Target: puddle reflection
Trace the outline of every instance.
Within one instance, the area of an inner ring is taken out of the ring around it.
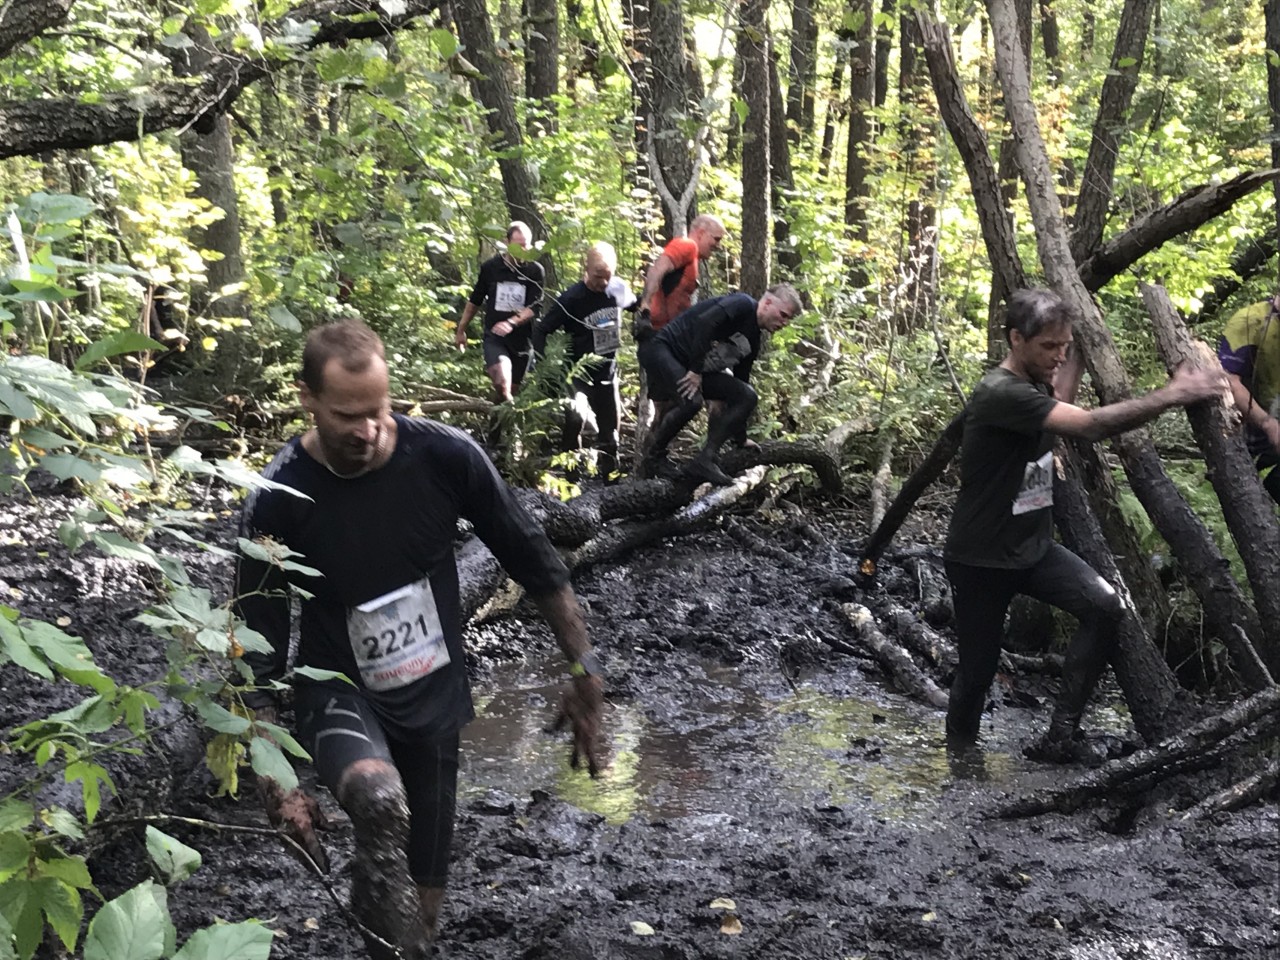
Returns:
[[[945,789],[963,779],[1005,780],[1019,767],[1007,753],[987,752],[977,769],[960,770],[943,746],[939,715],[925,709],[830,696],[804,686],[781,699],[770,700],[740,683],[735,669],[705,663],[705,674],[691,683],[693,695],[668,716],[646,716],[636,703],[617,704],[608,711],[606,727],[613,749],[611,767],[597,780],[568,766],[568,736],[543,732],[553,714],[562,674],[557,665],[516,664],[500,668],[487,685],[491,692],[477,698],[477,718],[464,733],[463,803],[494,789],[524,799],[535,789],[550,790],[566,801],[618,824],[637,816],[652,820],[720,814],[766,816],[780,801],[865,807],[876,816],[928,820]]]

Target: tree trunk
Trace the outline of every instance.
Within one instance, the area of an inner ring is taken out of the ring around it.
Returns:
[[[1268,52],[1266,57],[1267,71],[1267,99],[1270,116],[1271,150],[1271,164],[1273,168],[1280,168],[1280,60],[1276,60],[1280,52],[1280,0],[1264,0],[1264,25],[1265,45]],[[1274,212],[1277,219],[1276,226],[1280,230],[1280,180],[1273,185],[1276,200]]]
[[[881,0],[878,23],[874,29],[874,61],[873,104],[876,109],[883,108],[887,100],[889,81],[889,63],[893,46],[892,17],[895,4],[894,0]]]
[[[850,56],[850,93],[849,138],[846,162],[844,220],[856,240],[860,242],[850,274],[853,285],[861,288],[868,283],[869,277],[862,260],[863,247],[869,240],[868,202],[869,195],[870,159],[874,133],[871,111],[874,97],[874,50],[872,26],[875,9],[873,0],[857,0],[852,9],[862,17],[855,35],[856,44]]]
[[[773,219],[772,240],[777,259],[794,275],[802,264],[798,254],[791,243],[789,212],[790,198],[794,188],[794,178],[791,161],[790,141],[787,136],[787,121],[772,33],[768,37],[768,61],[770,96],[769,135],[772,212]]]
[[[1272,674],[1280,675],[1280,525],[1276,519],[1273,502],[1261,484],[1241,432],[1239,418],[1227,392],[1224,401],[1199,404],[1186,410],[1196,441],[1205,456],[1208,476],[1221,502],[1224,517],[1245,566],[1262,627],[1263,646],[1258,651]],[[1141,285],[1144,304],[1154,325],[1160,357],[1171,372],[1184,363],[1208,369],[1218,369],[1216,354],[1200,341],[1192,339],[1163,287]],[[1232,651],[1234,666],[1256,691],[1266,685],[1270,678],[1258,670],[1249,653],[1231,646],[1232,634],[1222,637]]]
[[[66,19],[74,0],[8,0],[0,10],[0,57],[6,56],[13,48],[35,37]]]
[[[1119,149],[1117,131],[1121,129],[1138,82],[1152,13],[1157,0],[1125,0],[1108,73],[1104,80],[1074,214],[1070,249],[1077,262],[1081,262],[1099,246],[1106,223]]]
[[[481,74],[472,80],[477,98],[486,110],[486,118],[497,151],[501,152],[498,161],[510,219],[525,221],[533,230],[535,239],[546,239],[549,230],[536,201],[536,190],[529,167],[523,155],[523,138],[517,121],[514,100],[503,60],[495,48],[492,28],[485,0],[457,0],[455,11],[458,34],[471,60]],[[558,289],[553,262],[544,257],[547,290]]]
[[[235,155],[229,119],[225,113],[215,113],[204,117],[179,137],[183,165],[197,178],[195,193],[223,212],[223,217],[203,227],[193,227],[191,241],[196,250],[213,252],[219,256],[206,260],[206,288],[190,291],[194,313],[226,318],[244,316],[247,307],[245,295],[237,289],[245,279],[237,196],[234,177]],[[193,41],[186,51],[175,55],[175,73],[181,76],[198,76],[207,72],[216,55],[209,32],[197,21],[189,21],[183,31]]]
[[[553,135],[557,130],[555,97],[559,92],[559,63],[560,57],[559,0],[526,0],[525,36],[526,53],[525,68],[525,92],[533,107],[527,119],[529,136]]]
[[[823,138],[819,155],[819,178],[824,181],[828,178],[833,155],[837,130],[847,112],[847,102],[842,94],[844,70],[849,58],[848,45],[842,40],[837,47],[835,61],[833,66],[824,122]]]
[[[743,92],[748,110],[744,125],[742,157],[742,193],[741,286],[744,291],[758,299],[770,285],[770,251],[772,236],[772,222],[770,160],[770,63],[765,28],[767,0],[745,0],[742,11],[744,73]]]
[[[649,157],[649,174],[663,199],[666,236],[683,236],[693,213],[694,192],[697,179],[699,145],[681,127],[681,123],[700,116],[700,110],[691,98],[683,6],[678,0],[650,0],[648,11],[648,37],[645,79],[650,111],[644,119],[647,131],[646,153]]]
[[[816,62],[815,52],[816,26],[811,7],[811,0],[793,0],[788,73],[789,80],[786,97],[786,128],[789,144],[800,145],[802,132],[811,128],[814,109],[813,79]]]

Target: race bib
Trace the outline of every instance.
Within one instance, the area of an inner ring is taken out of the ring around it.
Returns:
[[[1012,509],[1013,515],[1018,515],[1052,506],[1053,502],[1053,454],[1050,450],[1037,460],[1026,463],[1022,484],[1014,501]]]
[[[384,691],[402,687],[447,665],[450,661],[429,579],[425,578],[347,610],[347,624],[349,637],[364,687],[374,691]]]
[[[588,323],[591,327],[593,335],[593,353],[602,356],[612,356],[618,349],[620,345],[620,329],[619,312],[617,308],[610,308],[593,313],[588,319]]]
[[[514,313],[524,308],[526,292],[524,283],[505,281],[496,284],[493,300],[493,305],[495,312],[506,313]]]

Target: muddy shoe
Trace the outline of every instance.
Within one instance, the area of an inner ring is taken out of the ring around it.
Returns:
[[[712,461],[708,458],[695,457],[684,465],[684,474],[699,481],[708,482],[716,486],[726,486],[734,484],[734,480],[726,474]]]
[[[647,456],[642,460],[638,473],[640,479],[675,479],[680,473],[679,468],[672,464],[667,455],[663,454],[657,457]]]
[[[1081,734],[1077,733],[1069,738],[1046,733],[1039,739],[1023,749],[1023,754],[1027,759],[1037,762],[1062,765],[1073,764],[1099,765],[1106,758],[1099,756]]]

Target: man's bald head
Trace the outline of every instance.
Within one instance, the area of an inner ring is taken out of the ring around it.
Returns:
[[[708,214],[703,214],[696,217],[690,225],[689,237],[697,245],[700,259],[705,259],[718,248],[726,232],[722,223],[716,218]]]

